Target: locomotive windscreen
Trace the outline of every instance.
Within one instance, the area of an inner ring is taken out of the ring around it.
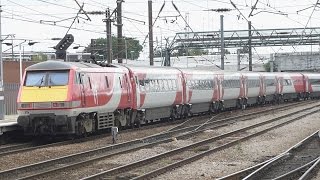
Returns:
[[[47,86],[64,86],[68,84],[69,74],[69,70],[56,70],[52,71],[29,71],[27,72],[25,81],[24,86],[36,86],[40,87]]]

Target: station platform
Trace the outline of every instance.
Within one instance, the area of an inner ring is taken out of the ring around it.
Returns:
[[[0,135],[1,135],[6,132],[11,131],[17,130],[20,129],[20,128],[17,123],[17,121],[18,115],[6,115],[4,120],[0,120]]]

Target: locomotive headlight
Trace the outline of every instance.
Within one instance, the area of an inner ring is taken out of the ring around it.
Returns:
[[[70,108],[71,107],[70,103],[71,104],[70,102],[52,102],[52,106],[50,107],[55,108]]]
[[[18,107],[21,109],[32,109],[33,108],[33,104],[31,103],[18,103]]]

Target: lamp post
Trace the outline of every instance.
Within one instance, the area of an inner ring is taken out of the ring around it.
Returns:
[[[19,48],[19,69],[20,85],[22,82],[23,75],[22,68],[23,70],[22,66],[23,68],[22,63],[23,59],[22,55],[22,51],[21,46],[23,46],[23,53],[24,51],[24,46],[22,44],[26,42],[26,39],[25,41],[18,44]],[[29,41],[28,44],[30,46],[31,46],[35,44],[40,42],[33,42]]]

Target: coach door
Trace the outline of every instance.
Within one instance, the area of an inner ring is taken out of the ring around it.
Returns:
[[[277,92],[278,94],[282,94],[283,88],[283,77],[277,77]]]
[[[125,81],[126,85],[127,97],[128,105],[131,101],[131,90],[129,82],[129,79],[126,73],[125,76]]]
[[[247,97],[248,93],[248,88],[249,88],[247,83],[248,81],[248,76],[245,76],[241,75],[240,78],[240,83],[241,81],[240,89],[242,85],[242,93],[239,94],[241,94],[240,96],[244,98]]]
[[[224,77],[223,75],[217,75],[217,79],[218,93],[218,100],[223,100],[224,96],[224,89],[223,85]]]
[[[86,106],[86,98],[84,83],[85,85],[85,74],[83,73],[78,73],[79,82],[80,86],[80,94],[81,102],[81,106],[84,107]]]

